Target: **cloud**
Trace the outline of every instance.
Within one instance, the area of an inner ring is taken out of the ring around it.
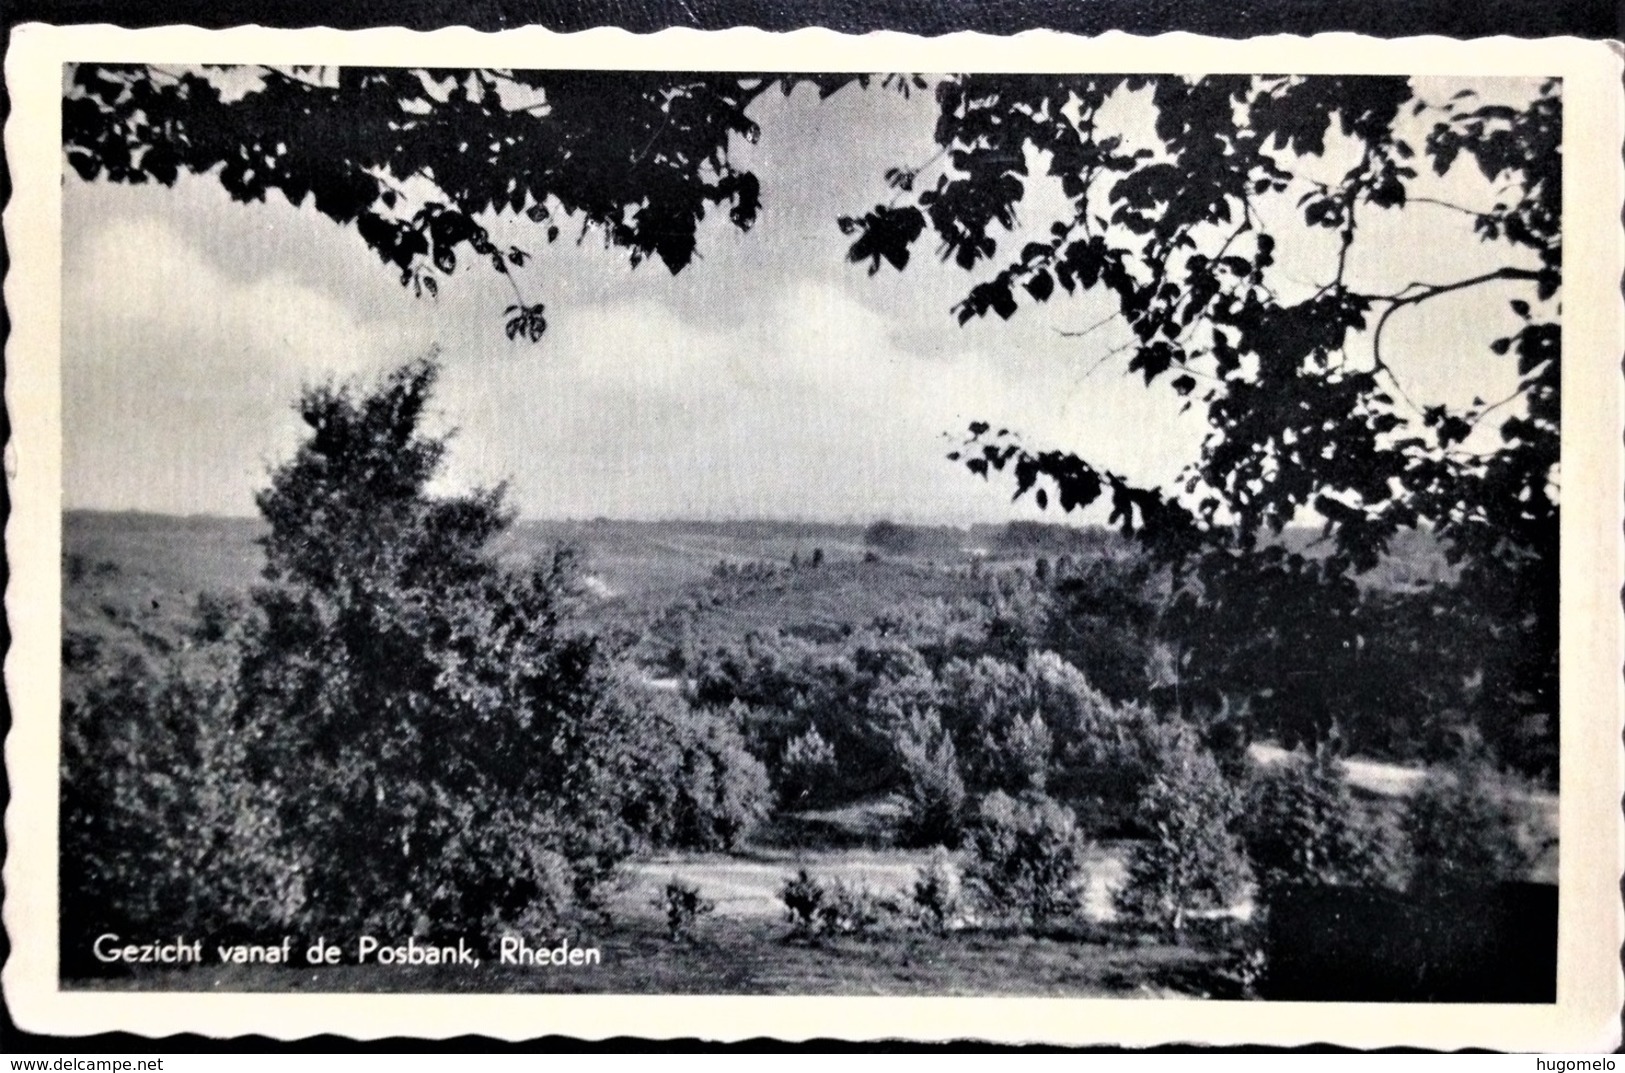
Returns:
[[[986,344],[1011,337],[1012,325],[965,332],[944,317],[933,353],[923,357],[909,338],[918,310],[907,305],[889,315],[862,298],[867,278],[858,273],[839,283],[820,276],[756,280],[756,298],[726,324],[713,316],[683,316],[673,304],[650,300],[571,304],[563,309],[543,348],[488,364],[452,363],[443,402],[464,430],[452,454],[452,472],[467,484],[509,479],[515,499],[530,513],[578,516],[789,516],[827,518],[1003,519],[1012,516],[1008,487],[987,489],[945,458],[955,436],[978,417],[1021,428],[1036,447],[1068,446],[1090,431],[1098,443],[1129,445],[1116,451],[1142,472],[1149,458],[1170,475],[1178,468],[1161,456],[1191,448],[1189,435],[1167,442],[1141,434],[1169,404],[1135,383],[1108,382],[1082,394],[1132,407],[1129,438],[1110,407],[1082,405],[1073,378],[1077,354],[1011,354]],[[1030,332],[1045,347],[1058,337],[1045,324]]]
[[[425,346],[408,328],[360,319],[339,298],[280,274],[235,276],[209,260],[172,219],[145,215],[106,217],[64,251],[63,336],[65,498],[69,504],[187,511],[251,509],[250,491],[264,482],[266,463],[290,448],[299,429],[289,406],[302,383],[324,375],[347,376],[380,367],[388,355]]]
[[[436,427],[457,426],[445,487],[509,481],[516,506],[534,515],[884,517],[967,520],[1009,517],[1008,489],[987,489],[944,459],[952,436],[977,418],[1021,428],[1035,446],[1095,446],[1134,465],[1189,446],[1121,436],[1123,412],[1134,429],[1156,428],[1158,399],[1124,381],[1076,382],[1086,349],[1058,337],[1043,310],[1011,322],[957,326],[946,309],[965,278],[927,261],[903,275],[870,277],[833,257],[807,259],[799,240],[764,225],[678,276],[629,270],[616,252],[569,246],[548,251],[543,277],[552,325],[540,346],[509,344],[500,331],[501,296],[492,280],[471,271],[446,284],[438,301],[413,301],[342,232],[285,205],[232,205],[203,183],[166,192],[78,188],[71,196],[64,279],[65,489],[69,505],[193,512],[248,512],[271,462],[288,456],[302,431],[289,406],[302,384],[325,377],[369,375],[438,344],[447,357]],[[768,250],[740,261],[750,242]]]

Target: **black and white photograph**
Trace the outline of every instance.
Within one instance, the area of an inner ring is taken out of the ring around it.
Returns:
[[[610,68],[555,47],[537,64],[293,62],[69,58],[57,86],[58,421],[56,591],[49,957],[60,996],[333,995],[848,996],[1481,1006],[1537,1014],[1560,1001],[1560,902],[1577,865],[1563,806],[1584,753],[1618,765],[1617,579],[1595,574],[1604,692],[1578,672],[1568,470],[1617,499],[1617,426],[1577,447],[1565,386],[1618,407],[1617,300],[1581,313],[1563,285],[1574,264],[1572,78],[1500,67],[1326,71],[1326,59],[1156,67],[1141,50],[1116,74],[1098,49],[1073,70],[799,67],[725,50]],[[1617,880],[1617,844],[1592,862]],[[1613,545],[1583,560],[1619,570]]]

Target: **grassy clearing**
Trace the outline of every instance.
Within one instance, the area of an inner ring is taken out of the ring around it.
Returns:
[[[67,987],[94,990],[256,992],[533,993],[793,995],[1024,995],[1070,997],[1198,997],[1212,985],[1224,952],[1160,943],[1125,944],[966,932],[939,939],[914,931],[863,939],[845,938],[812,945],[787,941],[781,920],[706,917],[692,942],[670,943],[658,921],[648,917],[623,921],[571,945],[597,945],[602,953],[601,965],[577,968],[535,968],[499,965],[489,958],[476,968],[345,966],[318,969],[268,966],[209,966],[67,983]]]
[[[928,852],[909,850],[754,851],[740,855],[670,854],[631,863],[607,907],[611,922],[570,937],[570,946],[598,946],[601,964],[574,968],[504,966],[488,956],[478,967],[299,966],[247,965],[213,965],[65,982],[67,987],[100,990],[262,992],[521,993],[804,995],[1026,995],[1080,997],[1195,997],[1224,992],[1223,969],[1231,955],[1223,943],[1176,944],[1157,940],[1111,922],[1105,889],[1092,889],[1116,864],[1123,847],[1111,845],[1093,848],[1083,912],[1073,924],[1042,937],[1011,931],[965,929],[940,938],[899,924],[876,935],[793,942],[778,895],[784,880],[802,866],[822,878],[866,885],[908,903],[908,891]],[[658,895],[673,875],[698,886],[716,910],[700,918],[691,941],[673,943],[667,937]]]

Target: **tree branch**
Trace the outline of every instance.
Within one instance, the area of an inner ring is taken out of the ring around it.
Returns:
[[[1375,302],[1385,301],[1394,303],[1393,309],[1427,300],[1454,291],[1497,280],[1515,280],[1538,282],[1543,274],[1537,270],[1505,266],[1499,269],[1473,277],[1444,284],[1428,284],[1417,281],[1409,284],[1394,294],[1361,294],[1356,296]],[[1409,293],[1418,288],[1422,289],[1415,294]]]
[[[1494,217],[1496,213],[1477,210],[1440,199],[1423,196],[1407,197],[1406,204],[1427,204],[1445,208],[1477,218]]]
[[[1116,319],[1120,316],[1120,311],[1113,311],[1101,319],[1080,330],[1074,330],[1055,329],[1060,336],[1068,338],[1083,338]]]
[[[1361,295],[1372,302],[1384,301],[1390,303],[1378,320],[1373,333],[1372,354],[1375,369],[1386,374],[1398,393],[1413,410],[1420,413],[1420,409],[1404,389],[1394,372],[1381,356],[1381,337],[1387,322],[1399,309],[1420,303],[1445,294],[1501,279],[1535,281],[1541,277],[1537,271],[1506,266],[1494,271],[1445,284],[1428,284],[1412,282],[1393,295]]]

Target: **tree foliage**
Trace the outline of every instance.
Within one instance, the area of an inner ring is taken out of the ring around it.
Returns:
[[[979,905],[990,914],[1039,927],[1071,915],[1080,908],[1086,841],[1072,810],[1040,793],[1029,793],[1016,799],[996,790],[983,798],[968,834],[969,856],[964,878]]]
[[[788,741],[778,766],[777,788],[781,805],[786,809],[793,810],[825,803],[838,769],[835,751],[818,732],[816,727],[810,727],[805,733]]]
[[[1149,837],[1137,844],[1129,860],[1125,885],[1116,894],[1120,909],[1178,933],[1192,911],[1226,909],[1242,894],[1250,874],[1248,859],[1233,828],[1241,809],[1240,797],[1225,778],[1215,760],[1188,731],[1167,735],[1154,773],[1142,790],[1137,805],[1138,820]]]
[[[1394,864],[1385,858],[1386,843],[1398,832],[1385,831],[1355,802],[1340,763],[1324,750],[1309,757],[1294,753],[1281,763],[1258,772],[1247,789],[1240,833],[1260,888],[1267,899],[1280,887],[1296,884],[1335,885],[1377,885],[1394,879]]]
[[[1535,854],[1522,838],[1514,791],[1499,779],[1480,750],[1470,744],[1447,766],[1434,770],[1411,799],[1401,822],[1414,854],[1409,884],[1412,891],[1436,893],[1523,879]]]
[[[762,207],[759,179],[733,162],[731,151],[762,133],[746,110],[763,92],[811,81],[824,97],[866,75],[798,76],[702,73],[320,67],[159,67],[80,64],[70,70],[62,114],[66,163],[84,179],[171,185],[185,172],[214,177],[235,200],[255,203],[275,191],[354,231],[416,294],[432,296],[461,263],[484,263],[514,286],[505,326],[509,339],[540,340],[547,328],[545,302],[529,300],[515,278],[540,245],[557,241],[568,227],[625,251],[634,266],[653,259],[678,273],[695,258],[697,230],[709,211],[725,212],[732,226],[749,231]],[[535,241],[528,247],[499,243],[492,235],[502,219],[526,223]],[[882,81],[906,90],[925,83],[893,75]]]
[[[1404,530],[1423,529],[1443,541],[1457,573],[1429,594],[1435,617],[1453,622],[1468,681],[1450,702],[1471,713],[1506,760],[1555,774],[1556,624],[1562,253],[1561,82],[1549,79],[1512,104],[1397,76],[956,75],[878,79],[905,92],[934,87],[936,157],[887,172],[890,200],[839,220],[853,263],[904,271],[928,234],[944,259],[976,276],[953,312],[961,324],[1092,293],[1105,299],[1115,320],[1129,341],[1101,355],[1205,415],[1209,435],[1177,489],[1146,488],[1061,446],[1026,445],[1015,432],[975,421],[957,458],[975,474],[1010,474],[1017,494],[1070,511],[1106,500],[1113,521],[1144,536],[1184,582],[1170,621],[1180,632],[1176,661],[1192,683],[1261,695],[1264,716],[1319,739],[1345,700],[1333,684],[1372,678],[1358,653],[1391,624],[1349,580],[1372,571]],[[63,108],[66,162],[85,179],[172,183],[182,171],[212,176],[235,198],[252,202],[276,190],[353,230],[420,294],[471,258],[515,284],[507,335],[537,340],[546,329],[545,305],[526,297],[515,276],[535,251],[493,239],[509,219],[545,245],[566,225],[677,273],[694,260],[698,224],[713,210],[747,230],[763,203],[758,177],[734,162],[731,149],[760,135],[749,108],[762,93],[811,82],[823,96],[869,76],[287,68],[187,69],[78,65],[70,71]],[[1453,405],[1413,397],[1388,339],[1391,325],[1445,296],[1496,286],[1518,324],[1488,347],[1518,385],[1508,397]],[[1368,224],[1391,212],[1454,214],[1500,264],[1456,278],[1373,287],[1351,269],[1370,245]],[[1494,192],[1484,204],[1447,205],[1426,193],[1426,176],[1475,169]],[[1326,258],[1307,287],[1279,257],[1288,240],[1319,235]],[[1309,518],[1324,523],[1324,548],[1286,547],[1279,534]],[[1307,623],[1306,638],[1252,629],[1261,615]],[[1261,665],[1319,667],[1253,682]],[[1051,218],[1029,218],[1039,188]]]
[[[1133,336],[1126,368],[1206,406],[1213,434],[1192,473],[1196,520],[1211,522],[1227,511],[1244,537],[1283,527],[1311,505],[1332,523],[1336,554],[1355,567],[1370,567],[1383,537],[1423,516],[1470,527],[1488,519],[1440,516],[1461,497],[1442,487],[1455,474],[1491,475],[1448,453],[1488,411],[1414,410],[1380,349],[1381,330],[1394,314],[1448,293],[1501,280],[1524,284],[1530,295],[1511,304],[1527,326],[1493,348],[1515,356],[1532,413],[1502,426],[1509,444],[1545,447],[1554,429],[1558,328],[1552,316],[1561,280],[1560,84],[1547,81],[1526,109],[1476,104],[1470,90],[1442,104],[1419,98],[1407,78],[967,76],[941,82],[936,139],[948,161],[934,185],[911,184],[903,206],[878,210],[854,226],[898,235],[892,216],[913,214],[939,238],[944,257],[967,269],[998,267],[955,307],[961,322],[1092,289],[1107,292]],[[1359,291],[1348,276],[1363,214],[1404,207],[1419,164],[1441,173],[1465,157],[1506,192],[1494,207],[1468,212],[1481,239],[1506,244],[1509,263],[1493,272],[1440,284],[1413,283],[1391,294]],[[1166,500],[1068,454],[1032,452],[978,422],[967,462],[975,472],[1012,467],[1020,495],[1047,477],[1064,509],[1087,505],[1110,490],[1115,518],[1128,526],[1171,522]],[[1258,206],[1276,208],[1295,199],[1303,227],[1325,229],[1337,238],[1326,282],[1300,301],[1276,264],[1277,241]],[[999,230],[1015,234],[1017,206],[1043,176],[1057,182],[1066,204],[1044,239],[1000,258]],[[1112,127],[1106,113],[1122,95],[1148,94],[1156,119],[1149,137]],[[1357,162],[1331,183],[1315,176],[1332,140],[1340,138]],[[1547,501],[1547,467],[1520,474],[1537,497],[1525,510],[1533,522]],[[1351,336],[1372,333],[1368,353],[1352,353]]]
[[[851,225],[870,242],[910,244],[929,229],[946,258],[968,270],[994,269],[955,308],[961,323],[1088,291],[1103,292],[1130,331],[1125,368],[1205,411],[1210,433],[1175,495],[1143,487],[1063,449],[1030,450],[1011,432],[975,422],[959,458],[974,472],[1010,471],[1020,495],[1070,511],[1109,497],[1112,520],[1141,533],[1186,575],[1199,619],[1228,637],[1259,637],[1234,618],[1264,613],[1330,632],[1325,644],[1284,643],[1288,655],[1318,660],[1368,631],[1351,578],[1374,568],[1400,531],[1422,527],[1441,538],[1461,575],[1447,599],[1467,645],[1489,654],[1473,672],[1494,680],[1490,730],[1499,747],[1534,769],[1555,767],[1555,713],[1561,277],[1561,83],[1546,80],[1521,107],[1482,101],[1469,89],[1434,101],[1404,77],[965,77],[939,83],[936,140],[946,162],[932,185],[913,175],[898,199]],[[1459,408],[1413,400],[1383,343],[1392,318],[1445,295],[1494,284],[1516,288],[1509,307],[1522,326],[1489,345],[1518,377],[1512,396]],[[1349,267],[1362,245],[1362,220],[1410,205],[1421,167],[1440,174],[1472,166],[1499,192],[1491,206],[1432,205],[1462,215],[1505,262],[1490,271],[1381,291],[1359,287]],[[1297,227],[1331,236],[1321,285],[1308,292],[1277,264],[1278,221],[1291,210]],[[1045,180],[1059,187],[1064,205],[1043,237],[1008,251],[1027,192]],[[1278,675],[1264,690],[1280,712],[1325,707],[1328,675]],[[1324,521],[1327,554],[1259,548],[1289,525],[1317,516]],[[1258,652],[1219,650],[1198,662],[1214,678],[1269,665]],[[1155,118],[1148,133],[1112,125],[1112,106],[1133,95],[1147,97]],[[1289,696],[1291,682],[1318,682],[1313,697]]]
[[[644,840],[653,846],[714,850],[733,850],[769,812],[772,802],[767,769],[747,749],[739,728],[743,705],[722,710],[694,709],[674,694],[658,693],[631,681],[616,681],[603,702],[624,711],[624,724],[639,727],[638,757],[641,770],[635,790],[630,788],[627,819]]]
[[[510,524],[500,488],[442,497],[429,492],[447,443],[421,430],[437,366],[423,361],[395,371],[374,392],[330,385],[307,390],[299,406],[311,436],[257,498],[267,523],[265,581],[253,593],[261,624],[245,645],[236,711],[250,775],[275,809],[304,885],[303,922],[411,934],[445,927],[544,925],[587,901],[632,843],[621,810],[638,782],[637,742],[644,730],[618,706],[603,704],[592,642],[569,633],[563,621],[571,562],[563,553],[528,573],[511,573],[491,559],[488,544]]]

